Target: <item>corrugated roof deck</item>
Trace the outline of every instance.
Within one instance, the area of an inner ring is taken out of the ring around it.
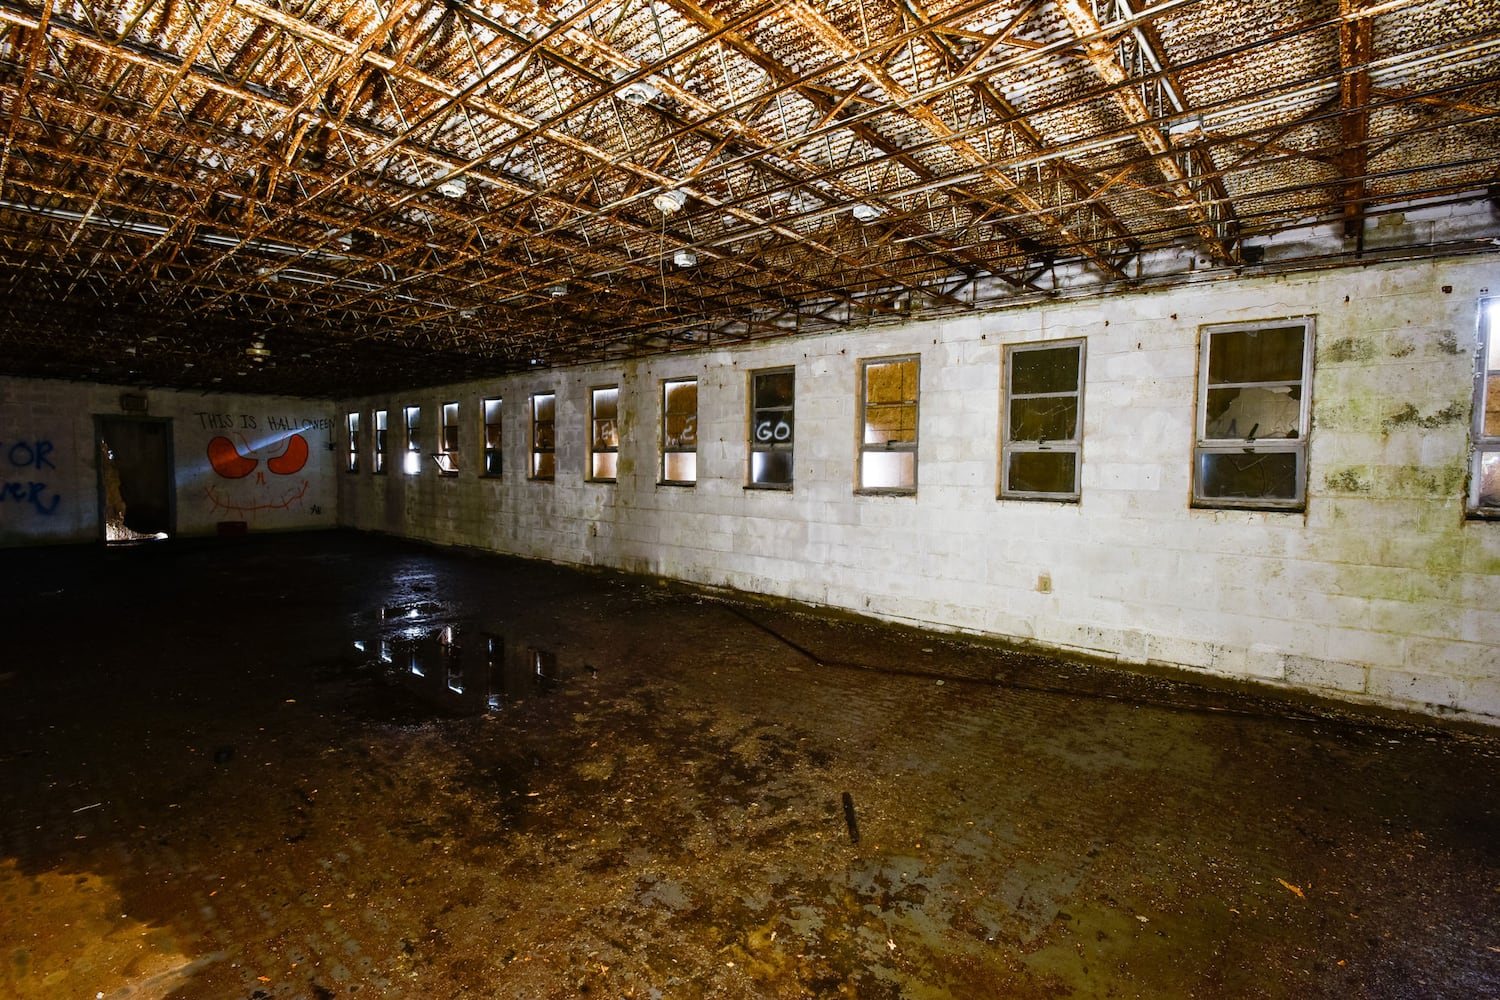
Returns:
[[[1238,267],[1243,243],[1311,222],[1340,223],[1356,240],[1366,215],[1418,201],[1484,199],[1500,165],[1500,0],[1407,0],[1247,4],[1226,0],[818,3],[645,0],[565,3],[366,0],[0,0],[0,282],[0,370],[12,373],[329,396],[499,373],[531,365],[621,356],[994,304],[1039,293],[1060,263],[1098,289],[1129,285],[1140,253],[1179,246]],[[271,346],[272,361],[256,365],[243,352],[254,338]],[[663,213],[656,197],[674,190],[682,208]]]

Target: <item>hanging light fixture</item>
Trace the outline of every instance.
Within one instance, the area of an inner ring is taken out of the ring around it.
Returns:
[[[678,267],[687,268],[695,266],[698,262],[698,256],[695,251],[684,248],[676,251],[673,257],[673,261]]]
[[[644,78],[624,85],[615,93],[619,100],[635,106],[641,106],[649,103],[661,95],[661,89]],[[630,75],[630,70],[620,69],[614,75],[615,82],[620,82]]]
[[[652,204],[665,215],[670,215],[682,209],[686,203],[687,197],[685,193],[677,189],[668,189],[657,193],[652,199]]]
[[[862,223],[869,223],[881,217],[884,213],[879,207],[866,203],[857,203],[851,206],[850,211],[854,218]]]
[[[245,350],[245,354],[254,362],[258,364],[263,362],[270,358],[271,352],[266,346],[263,340],[257,338]]]

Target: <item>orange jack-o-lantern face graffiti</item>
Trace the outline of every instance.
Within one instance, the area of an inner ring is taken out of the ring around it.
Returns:
[[[241,455],[232,441],[226,437],[216,436],[209,441],[207,449],[208,458],[215,472],[223,478],[240,479],[250,474],[258,465],[257,459]],[[306,464],[309,454],[309,447],[301,434],[294,434],[287,440],[287,446],[283,453],[267,460],[266,467],[276,475],[290,475],[300,471]]]
[[[245,480],[254,473],[253,483],[246,488],[208,485],[205,494],[215,511],[243,515],[257,511],[284,510],[303,501],[310,487],[309,480],[301,478],[287,482],[267,481],[265,469],[275,476],[290,477],[302,471],[309,460],[309,446],[302,434],[291,434],[281,454],[265,459],[262,471],[260,459],[253,456],[253,450],[239,434],[239,444],[224,436],[213,437],[207,444],[207,456],[214,473],[223,480]]]

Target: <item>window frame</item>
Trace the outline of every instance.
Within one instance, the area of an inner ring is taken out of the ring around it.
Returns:
[[[440,416],[438,449],[432,456],[439,469],[440,475],[447,477],[457,476],[460,468],[459,425],[460,406],[458,401],[450,401],[440,404],[439,409]]]
[[[919,487],[918,460],[920,437],[921,357],[918,353],[861,359],[858,364],[858,399],[856,431],[857,448],[854,491],[857,495],[915,496]],[[873,367],[909,363],[914,364],[914,379],[916,394],[912,399],[893,404],[881,403],[877,406],[908,405],[912,408],[912,440],[908,442],[887,442],[879,446],[866,443],[866,438],[870,430],[868,415],[869,373]],[[912,455],[910,485],[888,486],[865,486],[867,454],[907,453]]]
[[[499,478],[503,473],[503,397],[483,397],[479,413],[481,420],[483,462],[480,473],[481,477],[490,478]]]
[[[1303,315],[1282,318],[1203,325],[1199,333],[1197,396],[1195,407],[1195,440],[1191,475],[1192,507],[1202,509],[1241,509],[1296,513],[1306,509],[1315,329],[1315,316]],[[1299,379],[1210,383],[1211,349],[1214,335],[1287,328],[1300,325],[1303,329],[1302,357]],[[1297,435],[1290,438],[1207,438],[1209,391],[1230,388],[1272,388],[1294,384],[1300,389]],[[1295,459],[1294,496],[1286,499],[1271,497],[1223,497],[1205,495],[1203,465],[1207,456],[1236,454],[1275,455],[1292,454]]]
[[[1491,401],[1491,392],[1500,395],[1500,297],[1483,297],[1479,300],[1474,361],[1473,411],[1470,438],[1470,456],[1465,504],[1467,516],[1474,519],[1500,519],[1500,494],[1490,503],[1484,503],[1483,484],[1483,469],[1487,458],[1492,462],[1500,462],[1500,434],[1486,434],[1487,407]]]
[[[697,376],[683,376],[662,379],[660,383],[661,417],[659,485],[686,487],[696,486],[699,478],[697,465],[698,453],[698,396],[699,380]],[[694,407],[691,415],[687,418],[692,431],[692,445],[684,445],[681,440],[672,442],[669,435],[671,412],[668,407],[670,390],[674,387],[685,386],[689,384],[693,386]],[[669,455],[693,454],[693,479],[673,479],[668,477]]]
[[[346,471],[351,474],[359,474],[361,465],[360,460],[361,415],[360,411],[350,411],[346,413],[345,420],[347,438]]]
[[[748,371],[747,458],[746,489],[792,491],[795,481],[795,430],[796,374],[795,365]],[[757,382],[762,377],[791,376],[792,384],[791,401],[784,406],[758,406]],[[758,455],[787,455],[788,477],[785,482],[767,480],[758,482],[755,477],[755,462]],[[789,418],[772,427],[768,425],[766,438],[762,440],[759,419],[761,413],[784,411]],[[776,439],[775,433],[783,424],[789,429],[785,440]]]
[[[618,473],[620,406],[620,385],[616,383],[591,386],[589,390],[589,414],[588,481],[600,483],[614,483],[618,481]],[[609,419],[612,425],[609,429],[613,436],[613,444],[601,444],[599,434],[601,420],[598,416],[599,393],[613,392],[614,417]],[[612,456],[612,472],[607,475],[600,473],[600,456]]]
[[[556,390],[531,393],[529,399],[531,442],[530,455],[531,459],[528,466],[528,479],[540,482],[553,482],[556,477],[556,434],[557,394]],[[547,421],[540,421],[538,414],[538,403],[544,399],[549,400],[553,417]],[[544,475],[539,472],[542,456],[549,456],[551,460],[551,471]],[[545,425],[550,431],[550,442],[543,446],[539,433],[540,428]]]
[[[1081,503],[1081,479],[1086,352],[1086,338],[1070,338],[1059,340],[1005,344],[1002,365],[1001,423],[1002,431],[998,499],[1013,500],[1072,503]],[[1071,347],[1077,350],[1077,380],[1075,389],[1069,392],[1017,393],[1013,391],[1014,360],[1017,355],[1038,351],[1055,350]],[[1014,434],[1012,402],[1024,399],[1067,398],[1075,398],[1076,419],[1073,436],[1068,439],[1030,441],[1017,439]],[[1073,490],[1065,492],[1012,489],[1010,483],[1012,456],[1020,454],[1056,454],[1069,451],[1074,457]]]
[[[403,455],[403,472],[408,475],[420,475],[422,464],[420,460],[422,452],[420,439],[421,427],[421,405],[411,405],[403,408],[403,418],[405,430],[406,444]]]
[[[389,409],[373,409],[372,447],[373,462],[372,475],[387,475],[387,458],[389,443]]]

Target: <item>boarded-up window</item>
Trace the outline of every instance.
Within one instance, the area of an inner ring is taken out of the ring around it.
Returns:
[[[532,440],[530,477],[539,480],[553,480],[555,472],[555,393],[542,393],[531,396],[532,428]]]
[[[916,488],[919,365],[916,357],[866,360],[861,365],[860,425],[861,431],[857,488],[862,491],[877,492],[912,493]]]
[[[1469,509],[1475,516],[1500,517],[1500,299],[1492,298],[1481,302],[1478,344],[1475,367],[1475,392],[1473,434],[1473,460],[1469,501]]]
[[[443,403],[441,410],[441,432],[438,452],[433,456],[443,475],[456,475],[459,468],[459,404],[455,402]]]
[[[1005,352],[1005,402],[1000,496],[1015,499],[1076,500],[1080,497],[1080,481],[1084,342],[1078,341],[1009,346]]]
[[[421,407],[411,406],[404,409],[404,414],[406,430],[406,445],[404,455],[404,472],[409,475],[415,475],[421,472],[420,422]]]
[[[502,403],[501,398],[485,398],[483,402],[484,476],[500,476],[503,470],[501,423]]]
[[[1193,500],[1196,506],[1300,509],[1305,502],[1309,388],[1313,333],[1311,317],[1291,320],[1206,327],[1202,331]]]
[[[591,390],[590,478],[600,481],[616,481],[618,468],[619,433],[618,386],[597,387]]]
[[[349,412],[346,417],[347,431],[347,470],[351,473],[359,473],[360,465],[359,445],[360,427],[360,414],[356,412]]]
[[[697,379],[691,378],[663,381],[662,453],[663,457],[662,481],[667,484],[682,485],[695,484],[697,477]]]
[[[386,470],[386,458],[388,451],[388,411],[383,409],[374,410],[374,443],[372,472],[378,474],[384,474]]]

